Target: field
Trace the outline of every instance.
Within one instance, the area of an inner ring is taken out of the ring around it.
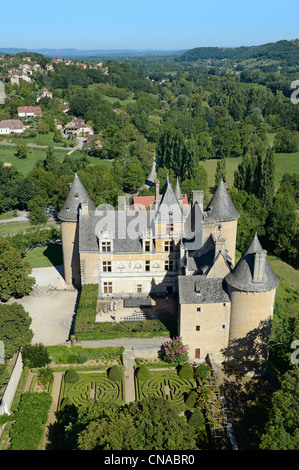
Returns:
[[[282,176],[286,173],[299,173],[299,152],[295,153],[285,154],[283,153],[279,154],[275,154],[275,178],[276,186],[279,186]],[[237,169],[243,158],[239,157],[235,158],[226,159],[226,163],[227,177],[226,181],[229,188],[233,186],[234,173]],[[215,183],[215,175],[216,167],[218,160],[214,159],[204,161],[200,164],[206,169],[208,176],[208,186],[211,190]]]

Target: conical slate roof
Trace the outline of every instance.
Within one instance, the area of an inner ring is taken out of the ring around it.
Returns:
[[[177,184],[176,182],[175,192],[174,192],[176,197],[178,201],[183,199],[182,193],[180,187],[179,182],[177,177]]]
[[[165,186],[165,190],[158,208],[156,215],[156,220],[167,222],[171,220],[175,222],[183,221],[183,213],[181,207],[178,202],[177,198],[170,183],[168,178]]]
[[[79,207],[82,202],[88,202],[89,210],[95,210],[95,207],[88,194],[76,173],[64,205],[58,214],[59,219],[66,221],[77,221]]]
[[[234,206],[227,190],[225,184],[222,179],[216,191],[213,196],[205,211],[208,218],[225,222],[226,221],[230,221],[237,220],[240,216],[236,210]]]
[[[265,256],[263,271],[263,275],[260,280],[254,281],[253,277],[254,273],[255,259],[256,253],[262,252],[265,253],[258,239],[257,235],[255,235],[254,239],[233,270],[225,278],[226,283],[230,286],[239,290],[249,292],[262,292],[269,291],[277,287],[280,282],[274,273],[269,262]]]

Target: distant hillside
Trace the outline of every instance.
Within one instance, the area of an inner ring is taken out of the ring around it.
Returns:
[[[47,57],[54,57],[58,55],[63,58],[96,57],[132,57],[145,56],[168,55],[181,54],[183,50],[178,51],[152,50],[140,50],[123,49],[111,50],[107,49],[91,50],[65,49],[61,48],[53,49],[37,49],[5,48],[0,48],[0,54],[15,54],[20,52],[33,53],[38,53],[43,55]]]
[[[268,59],[277,61],[290,66],[299,64],[299,39],[289,41],[283,40],[273,43],[263,44],[265,45],[231,48],[207,47],[200,47],[192,49],[180,55],[178,59],[179,61],[190,62],[212,59],[213,60],[221,60],[226,59],[238,62],[250,59]]]

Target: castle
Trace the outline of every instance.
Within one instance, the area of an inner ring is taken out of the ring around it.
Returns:
[[[155,298],[168,296],[177,298],[178,334],[189,347],[190,361],[201,361],[211,352],[215,362],[220,364],[228,360],[248,372],[263,373],[266,369],[268,351],[264,341],[270,332],[276,289],[278,281],[256,236],[235,267],[235,257],[237,226],[239,216],[228,193],[225,183],[221,181],[207,208],[203,207],[204,191],[194,190],[191,204],[181,192],[179,182],[173,188],[168,179],[162,191],[156,179],[156,192],[150,201],[150,208],[140,207],[141,198],[134,198],[135,206],[129,208],[124,197],[116,211],[106,206],[96,208],[76,173],[65,202],[58,215],[61,223],[65,283],[79,286],[90,283],[99,285],[99,299],[121,299],[129,305],[143,305]]]

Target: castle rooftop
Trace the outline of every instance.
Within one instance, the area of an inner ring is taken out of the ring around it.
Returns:
[[[235,267],[225,278],[226,283],[230,286],[241,291],[252,292],[265,292],[276,288],[279,283],[278,279],[274,273],[266,256],[266,252],[261,245],[256,234],[252,242]]]
[[[208,218],[225,222],[237,220],[240,216],[235,208],[233,203],[227,190],[225,183],[221,180],[219,184],[215,193],[214,194],[205,211]]]
[[[82,202],[87,202],[89,210],[95,210],[95,207],[88,194],[76,173],[65,202],[62,208],[58,214],[59,219],[63,221],[76,222],[78,219],[78,210]]]

